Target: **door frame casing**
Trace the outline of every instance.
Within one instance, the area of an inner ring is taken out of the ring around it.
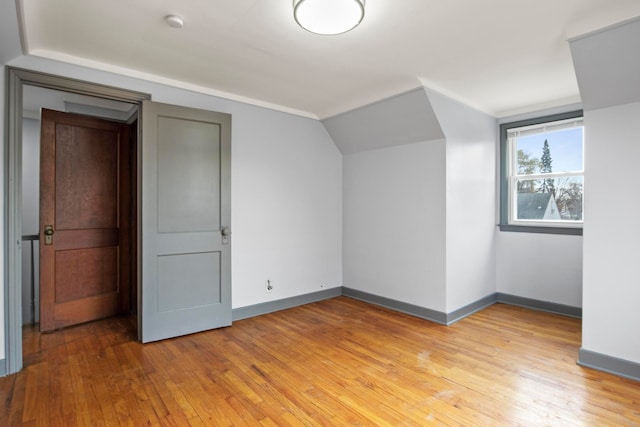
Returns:
[[[6,125],[4,151],[4,204],[3,208],[4,220],[4,306],[5,328],[5,367],[4,372],[0,368],[0,375],[15,373],[22,369],[22,254],[21,248],[22,208],[22,128],[23,86],[28,85],[78,94],[125,102],[141,106],[143,100],[151,100],[150,94],[39,72],[7,66],[6,97]],[[140,179],[140,168],[135,179],[139,189]],[[137,191],[137,197],[141,197],[141,191]],[[138,154],[141,147],[138,143]],[[141,129],[140,122],[137,128]]]

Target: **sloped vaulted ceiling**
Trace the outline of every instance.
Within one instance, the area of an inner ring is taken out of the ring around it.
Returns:
[[[575,68],[584,108],[590,110],[635,102],[640,102],[640,17],[605,29],[571,39],[570,44]]]
[[[347,155],[370,150],[421,142],[440,140],[451,138],[464,139],[482,139],[494,134],[495,118],[465,105],[430,89],[418,88],[416,89],[321,121],[343,154]]]
[[[323,124],[343,154],[351,154],[362,151],[392,146],[438,139],[442,139],[444,135],[423,87],[323,120]]]

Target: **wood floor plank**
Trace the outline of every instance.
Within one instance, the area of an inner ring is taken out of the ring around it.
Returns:
[[[484,425],[509,426],[556,425],[640,425],[640,383],[576,365],[581,341],[581,320],[496,303],[448,327],[344,297],[337,298],[236,322],[230,327],[144,345],[136,342],[135,319],[128,317],[109,319],[41,335],[32,327],[24,328],[24,371],[0,379],[0,426],[210,426],[226,425],[241,426],[361,426]]]

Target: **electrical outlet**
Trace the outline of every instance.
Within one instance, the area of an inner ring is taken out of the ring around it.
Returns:
[[[273,285],[271,280],[269,278],[266,282],[266,284],[265,289],[267,293],[270,293],[273,289]]]

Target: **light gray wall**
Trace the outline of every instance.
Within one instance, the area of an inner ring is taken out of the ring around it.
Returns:
[[[446,187],[445,182],[445,140],[436,140],[363,152],[344,156],[344,285],[353,289],[439,311],[445,312],[445,220]]]
[[[640,225],[636,219],[636,213],[640,208],[640,200],[635,194],[635,185],[638,180],[637,165],[640,152],[640,18],[571,40],[571,49],[585,110],[585,186],[585,203],[583,289],[583,323],[582,346],[584,350],[640,364],[640,335],[638,331],[640,316],[638,305],[640,298],[640,270],[638,260],[640,256]]]
[[[630,361],[640,363],[640,335],[637,330],[640,323],[640,262],[640,223],[637,219],[637,213],[640,209],[640,200],[635,191],[638,180],[638,160],[640,156],[640,102],[628,104],[585,112],[585,131],[587,136],[587,175],[584,180],[589,186],[589,192],[585,199],[584,272],[584,294],[582,347],[587,350]]]
[[[34,234],[38,234],[39,230],[39,167],[40,145],[39,141],[40,137],[40,121],[33,119],[23,119],[23,149],[22,200],[22,235]]]
[[[451,312],[495,292],[495,178],[496,127],[495,119],[427,89],[421,96],[422,110],[430,113],[425,121],[437,127],[426,133],[447,137],[411,144],[398,143],[409,138],[399,128],[397,138],[385,144],[386,148],[344,155],[344,284],[350,288],[445,313]],[[384,117],[370,112],[369,121],[360,116],[360,121],[385,123]],[[384,111],[383,104],[376,107]],[[406,129],[410,135],[414,129]],[[358,127],[358,120],[352,126]]]
[[[496,238],[497,256],[497,292],[576,307],[582,307],[582,270],[583,264],[582,247],[583,237],[579,236],[534,233],[502,232],[498,230]],[[590,185],[587,190],[589,195],[593,191]]]
[[[256,111],[251,116],[233,112],[232,179],[233,266],[233,308],[317,291],[342,285],[342,156],[319,121],[274,112]],[[271,293],[265,295],[265,283],[268,278],[274,287]]]
[[[352,289],[438,311],[445,312],[446,284],[445,258],[446,220],[446,148],[442,130],[423,87],[413,90],[322,121],[344,154],[344,214],[343,251],[344,285]]]
[[[446,138],[446,242],[446,312],[449,313],[496,292],[495,223],[496,153],[496,122],[494,118],[433,91],[427,90],[428,97]]]
[[[39,154],[40,124],[39,120],[29,119],[23,119],[23,148],[22,163],[23,167],[22,182],[22,235],[34,235],[39,233]],[[36,323],[39,319],[38,313],[39,299],[39,241],[28,242],[24,241],[22,247],[22,315],[24,324],[31,323],[33,314]],[[33,279],[35,303],[36,310],[32,310],[31,303],[32,294],[31,290],[32,284],[32,262],[33,264]],[[33,243],[33,252],[31,247]]]

